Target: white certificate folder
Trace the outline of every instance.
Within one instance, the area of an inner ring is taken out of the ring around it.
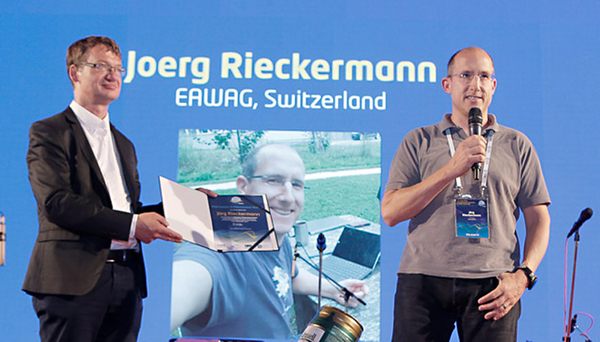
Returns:
[[[165,217],[169,223],[169,227],[182,235],[184,240],[194,243],[219,252],[246,251],[267,251],[278,250],[279,246],[274,229],[266,195],[220,195],[216,197],[211,197],[204,193],[170,180],[161,176],[159,179]]]

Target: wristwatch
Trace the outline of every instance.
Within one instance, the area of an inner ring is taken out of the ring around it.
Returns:
[[[524,265],[520,265],[522,266],[517,266],[513,271],[513,273],[518,272],[516,271],[521,270],[524,272],[528,279],[528,289],[531,290],[534,286],[536,283],[538,279],[537,277],[529,267]]]

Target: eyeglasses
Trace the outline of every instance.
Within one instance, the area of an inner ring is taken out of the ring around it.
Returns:
[[[460,80],[466,83],[470,83],[473,79],[476,75],[477,76],[481,84],[486,84],[490,83],[494,78],[495,80],[495,76],[494,74],[488,75],[490,74],[481,74],[477,75],[468,72],[464,72],[464,73],[455,74],[451,75],[448,75],[448,77],[458,76]]]
[[[258,178],[263,180],[268,186],[279,187],[284,187],[286,182],[290,182],[294,190],[299,191],[306,190],[310,187],[306,187],[304,182],[300,180],[292,179],[286,179],[280,176],[255,175],[248,178],[253,179]]]
[[[113,73],[111,72],[115,71],[119,73],[121,77],[124,77],[126,73],[126,69],[119,67],[115,67],[102,63],[93,63],[81,62],[80,65],[87,66],[92,68],[96,70],[108,73]]]

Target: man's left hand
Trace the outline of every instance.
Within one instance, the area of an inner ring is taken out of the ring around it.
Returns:
[[[527,286],[528,282],[527,276],[521,271],[514,272],[516,273],[508,272],[504,273],[498,276],[499,282],[498,286],[493,290],[478,300],[480,311],[488,311],[483,318],[497,320],[505,316],[519,300]]]

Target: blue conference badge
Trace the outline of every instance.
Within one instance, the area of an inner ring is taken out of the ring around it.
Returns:
[[[456,237],[479,238],[489,238],[488,215],[488,204],[486,199],[455,199],[456,213]]]

